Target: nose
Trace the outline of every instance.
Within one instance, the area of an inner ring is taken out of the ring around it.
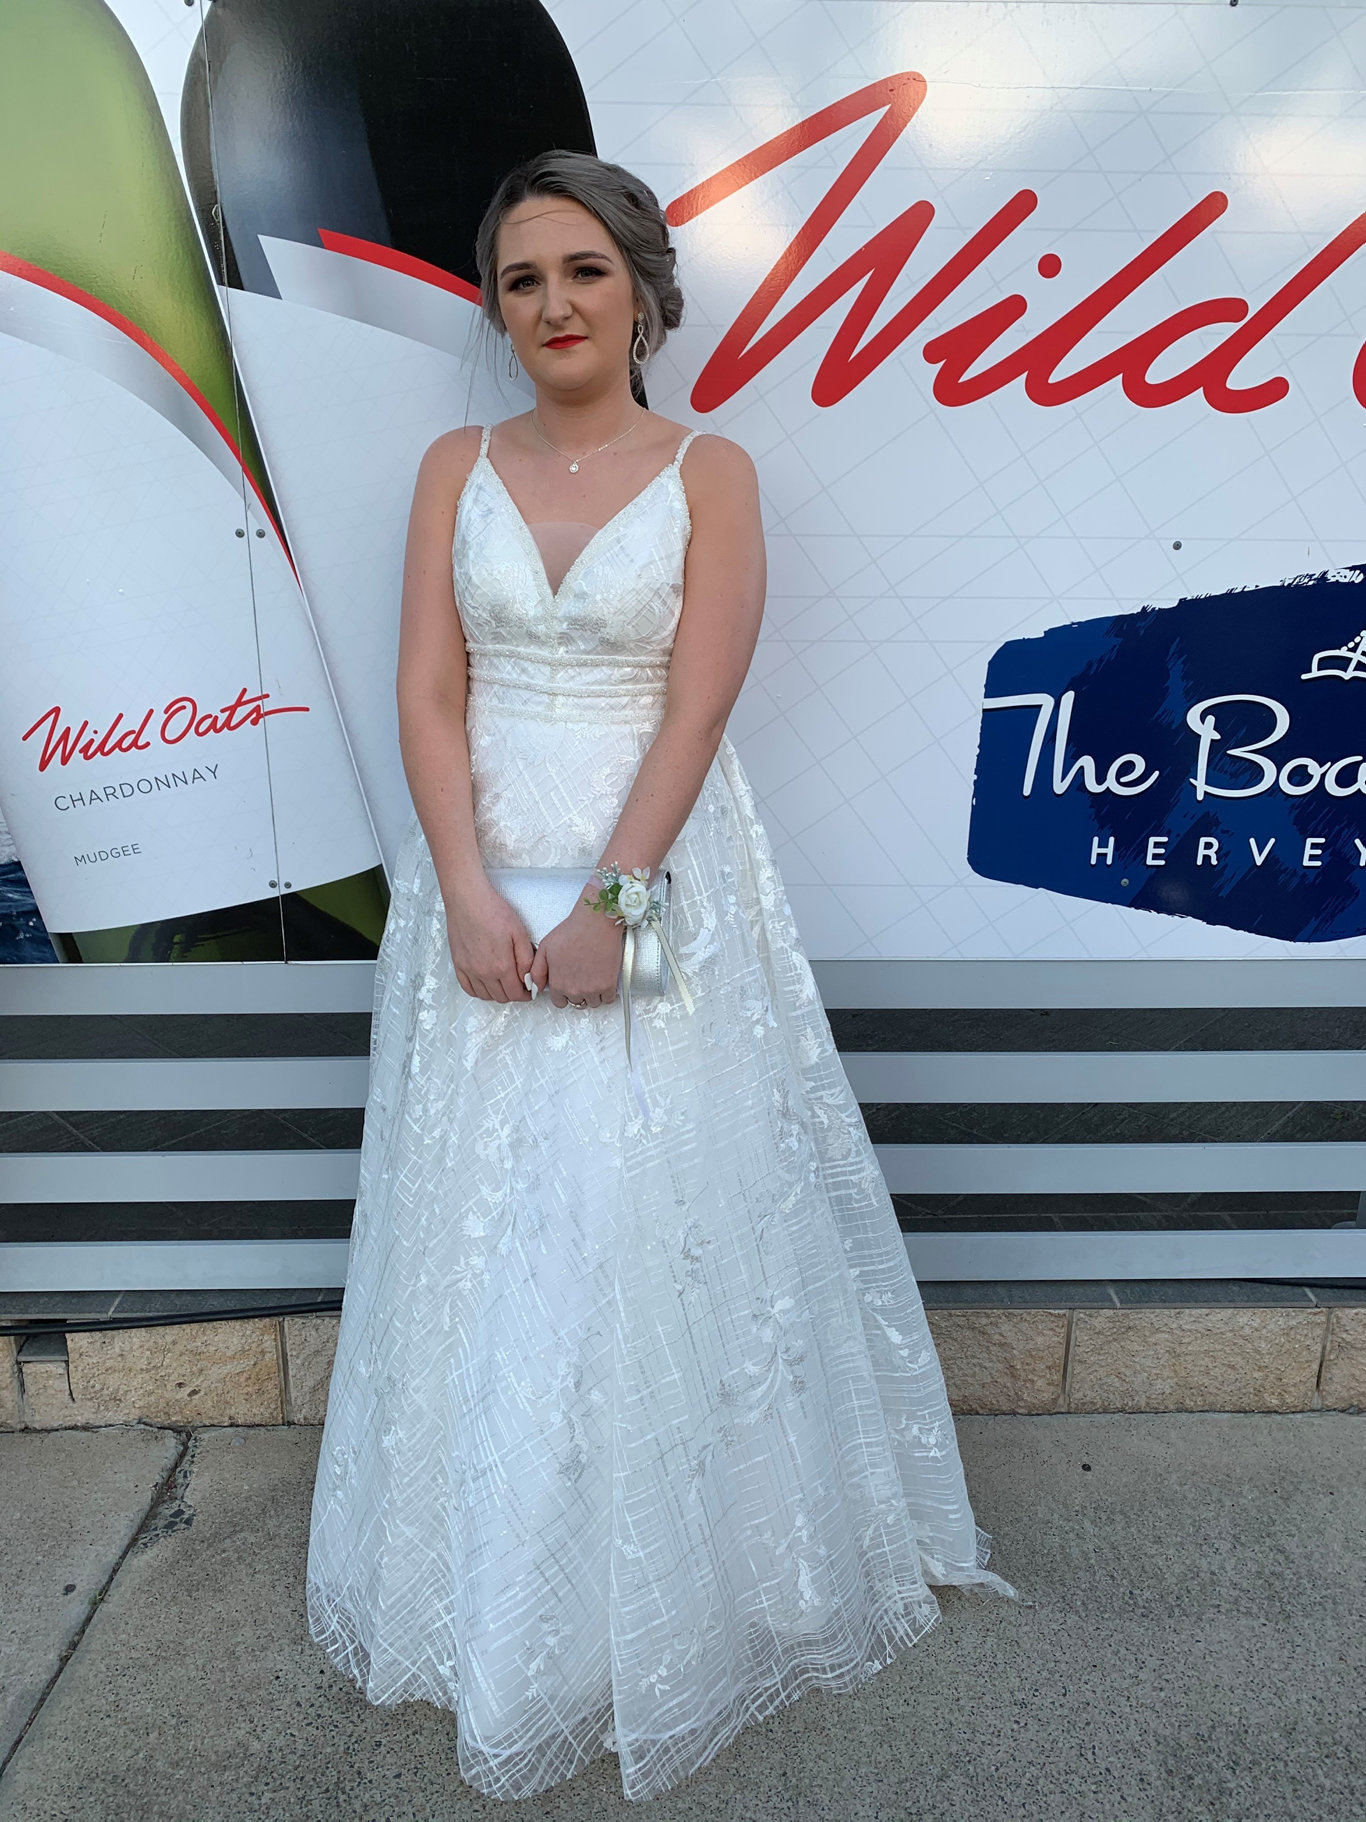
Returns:
[[[557,277],[550,277],[544,289],[543,316],[549,324],[559,325],[565,322],[572,312],[572,304],[563,281]]]

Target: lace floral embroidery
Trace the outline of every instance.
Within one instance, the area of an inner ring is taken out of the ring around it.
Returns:
[[[415,818],[400,849],[376,979],[370,1084],[343,1306],[314,1496],[306,1582],[310,1630],[374,1704],[424,1699],[456,1712],[460,1775],[490,1797],[533,1797],[603,1752],[616,1752],[625,1795],[652,1798],[704,1764],[733,1726],[813,1687],[853,1690],[936,1621],[931,1581],[996,1586],[967,1495],[943,1380],[894,1211],[840,1060],[739,755],[725,737],[671,852],[673,936],[698,1004],[691,1019],[669,995],[640,1003],[636,1036],[652,1119],[642,1120],[626,1087],[620,1009],[478,1001],[458,987],[431,856]],[[658,725],[691,528],[682,476],[670,469],[584,550],[553,600],[532,565],[536,552],[485,463],[476,465],[457,512],[453,578],[472,663],[468,718],[476,832],[489,865],[595,865]]]

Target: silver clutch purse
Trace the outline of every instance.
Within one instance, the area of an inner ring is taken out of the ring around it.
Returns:
[[[497,892],[510,903],[522,919],[533,941],[537,943],[569,914],[580,898],[590,896],[591,866],[571,868],[547,867],[488,868],[487,876]],[[632,995],[659,996],[668,992],[671,976],[659,935],[650,922],[637,926],[629,990]],[[671,875],[667,869],[650,881],[660,901],[660,914],[666,940],[670,938]]]

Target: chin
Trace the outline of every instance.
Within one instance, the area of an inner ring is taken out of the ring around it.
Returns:
[[[603,370],[598,360],[590,358],[582,361],[561,360],[548,363],[544,371],[534,377],[550,390],[574,390],[604,378]]]

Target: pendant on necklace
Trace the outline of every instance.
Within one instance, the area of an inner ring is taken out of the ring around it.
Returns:
[[[577,473],[579,470],[579,465],[578,461],[570,462],[569,469],[569,473]]]

